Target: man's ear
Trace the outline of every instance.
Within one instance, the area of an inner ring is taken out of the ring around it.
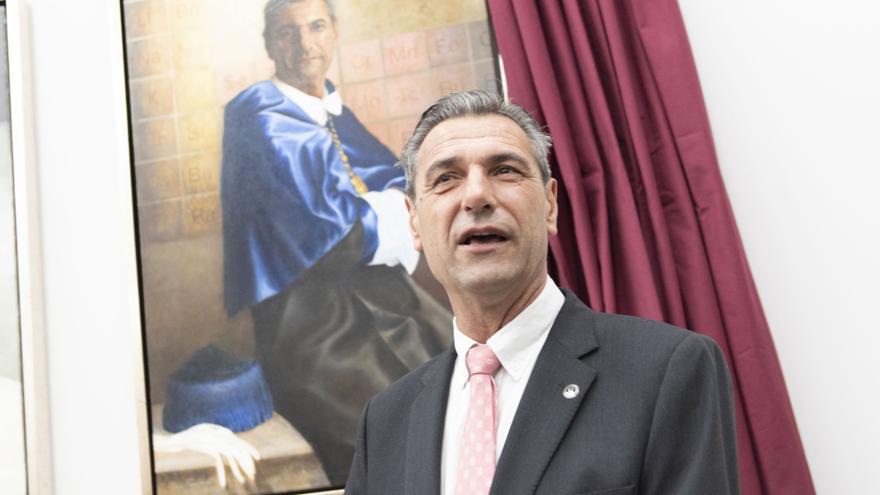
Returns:
[[[422,245],[419,230],[419,223],[417,214],[413,199],[409,195],[405,195],[405,202],[408,214],[409,214],[409,223],[410,231],[413,241],[413,245],[416,250],[420,252],[422,251]]]
[[[548,204],[547,225],[548,234],[552,235],[556,235],[558,231],[557,221],[558,215],[557,190],[558,186],[556,179],[551,178],[545,187]]]

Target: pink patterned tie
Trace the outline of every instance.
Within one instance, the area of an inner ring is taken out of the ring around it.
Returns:
[[[469,371],[470,399],[459,455],[456,489],[456,495],[484,495],[489,493],[495,470],[496,431],[497,425],[497,396],[493,376],[500,366],[500,362],[488,345],[475,345],[467,353],[466,364]]]

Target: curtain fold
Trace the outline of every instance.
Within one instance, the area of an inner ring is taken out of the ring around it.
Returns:
[[[559,235],[551,239],[552,266],[561,285],[571,288],[596,311],[617,312],[661,320],[711,336],[723,349],[733,375],[742,494],[811,494],[814,490],[772,338],[754,285],[720,172],[698,78],[680,11],[676,0],[641,0],[543,1],[489,0],[489,10],[506,73],[510,98],[530,110],[554,138],[552,165],[560,186]]]

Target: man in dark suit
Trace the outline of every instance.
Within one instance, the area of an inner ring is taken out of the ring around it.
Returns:
[[[423,115],[400,159],[406,172],[413,241],[448,294],[455,314],[452,348],[400,380],[368,402],[360,425],[357,448],[346,491],[347,495],[582,494],[739,494],[731,384],[721,351],[712,339],[658,322],[592,312],[570,293],[561,291],[547,275],[547,238],[556,232],[557,184],[550,176],[546,156],[551,142],[526,111],[487,92],[454,93],[440,100]]]

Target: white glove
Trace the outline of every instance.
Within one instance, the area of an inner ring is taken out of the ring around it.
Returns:
[[[255,462],[261,459],[257,450],[250,444],[225,427],[219,425],[207,423],[201,423],[175,434],[153,433],[153,447],[155,452],[171,453],[186,450],[196,451],[209,455],[214,459],[218,482],[223,489],[227,486],[224,465],[224,461],[229,464],[230,469],[235,477],[240,483],[244,484],[246,479],[254,482],[255,474]]]
[[[395,266],[400,263],[410,275],[414,272],[419,260],[420,254],[414,247],[409,227],[409,215],[406,208],[404,192],[394,188],[381,191],[370,191],[362,196],[376,213],[378,221],[377,226],[378,246],[369,265],[382,265]]]

